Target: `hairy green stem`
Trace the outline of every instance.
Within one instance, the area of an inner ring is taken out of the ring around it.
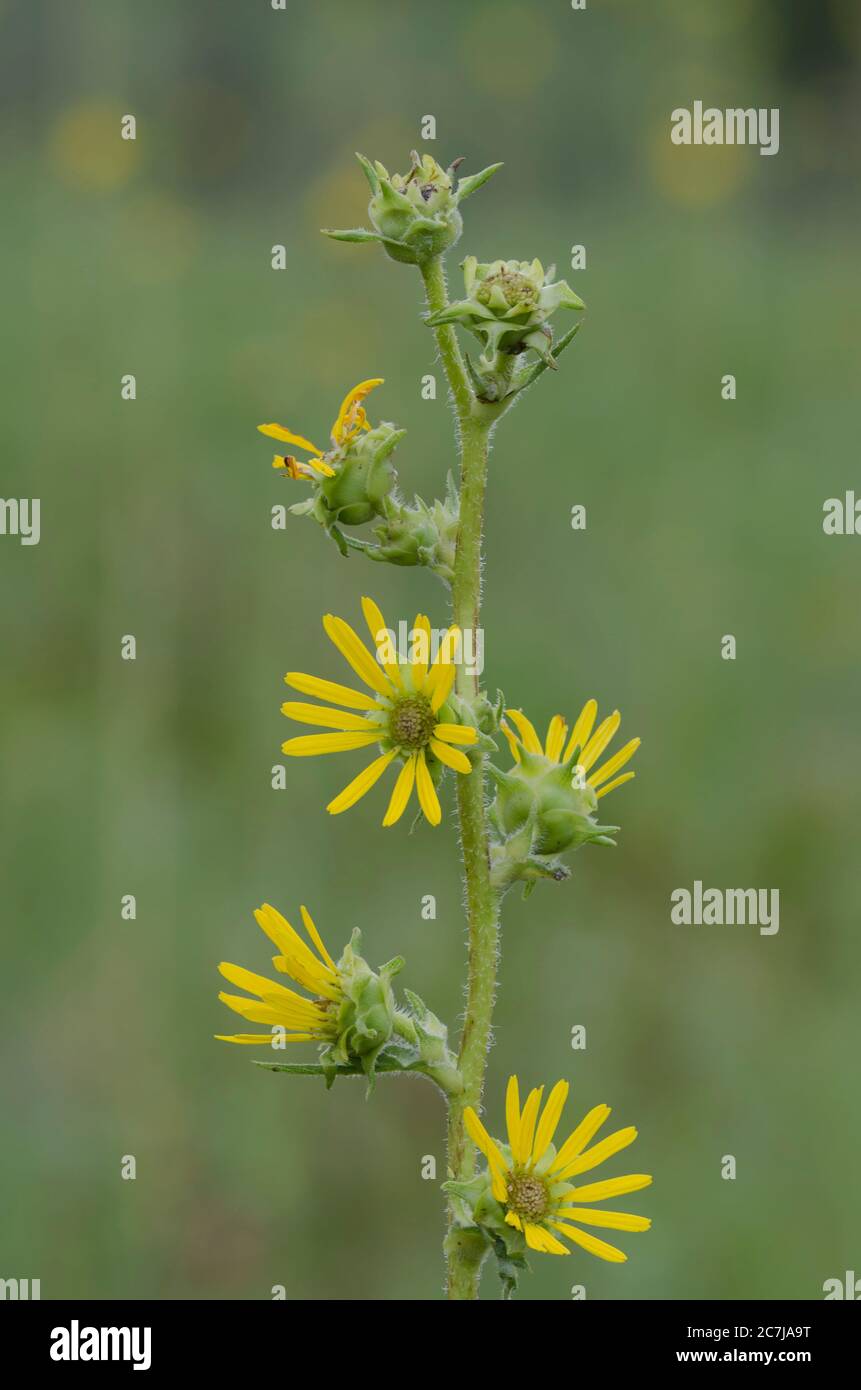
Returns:
[[[482,756],[469,776],[458,777],[458,804],[468,927],[468,969],[466,1007],[458,1060],[464,1087],[460,1095],[449,1097],[448,1146],[448,1176],[458,1181],[469,1180],[475,1169],[475,1149],[464,1128],[464,1108],[480,1106],[490,1038],[497,969],[499,898],[491,882],[485,799],[485,770]],[[476,402],[453,328],[445,324],[434,331],[458,418],[461,469],[459,525],[452,584],[453,621],[463,629],[479,630],[480,616],[483,521],[489,439],[496,415]],[[477,1299],[482,1260],[472,1239],[459,1238],[453,1230],[446,1243],[449,1299]],[[435,313],[448,303],[442,261],[435,257],[422,268],[429,309]],[[470,674],[461,663],[457,672],[457,693],[469,700],[478,693],[478,673]]]

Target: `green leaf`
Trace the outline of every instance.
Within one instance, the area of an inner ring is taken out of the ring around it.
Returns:
[[[481,186],[496,172],[503,167],[502,163],[496,163],[475,174],[459,180],[456,194],[458,204]]]
[[[514,381],[510,395],[516,394],[532,385],[547,369],[549,365],[555,365],[562,353],[573,340],[583,325],[584,320],[581,319],[559,339],[558,343],[550,349],[549,356],[552,361],[541,360]]]

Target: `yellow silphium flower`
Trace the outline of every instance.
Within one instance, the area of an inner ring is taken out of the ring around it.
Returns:
[[[589,699],[570,730],[562,715],[554,715],[550,721],[543,746],[532,722],[520,710],[506,709],[506,716],[516,724],[517,734],[504,721],[501,726],[510,746],[515,761],[519,763],[521,747],[530,753],[542,755],[552,762],[564,765],[579,748],[577,763],[585,775],[584,780],[599,798],[636,776],[632,770],[615,776],[640,747],[640,738],[632,739],[592,773],[591,770],[615,735],[621,722],[620,712],[616,710],[595,728],[598,707],[595,699]]]
[[[265,904],[253,913],[259,926],[278,948],[279,954],[273,957],[273,966],[305,989],[312,997],[308,998],[285,986],[237,965],[221,962],[218,968],[224,979],[256,997],[252,998],[221,992],[218,998],[235,1012],[250,1022],[279,1028],[288,1042],[315,1041],[333,1043],[339,1036],[338,1017],[344,997],[338,969],[328,952],[307,909],[300,907],[303,923],[314,950],[273,906]],[[215,1035],[221,1040],[243,1044],[272,1044],[274,1034],[270,1033]]]
[[[465,1110],[465,1123],[468,1134],[487,1159],[493,1197],[504,1207],[506,1222],[522,1232],[529,1247],[538,1252],[562,1255],[571,1253],[555,1232],[592,1254],[613,1263],[627,1260],[626,1253],[581,1229],[582,1225],[630,1232],[649,1230],[651,1220],[637,1215],[591,1208],[591,1204],[640,1190],[653,1182],[650,1175],[634,1174],[578,1186],[569,1180],[590,1171],[632,1143],[638,1137],[636,1128],[621,1129],[590,1148],[586,1147],[611,1113],[606,1104],[593,1107],[558,1150],[552,1143],[570,1087],[564,1080],[555,1084],[539,1116],[544,1087],[532,1089],[521,1110],[517,1076],[510,1076],[506,1096],[507,1145],[499,1144],[490,1136],[473,1108]]]
[[[378,780],[389,765],[399,759],[401,766],[382,825],[390,826],[400,819],[415,787],[421,809],[432,826],[440,823],[442,813],[434,782],[445,766],[463,775],[472,772],[472,764],[461,749],[477,743],[477,729],[456,721],[446,705],[455,677],[455,654],[461,631],[453,625],[442,640],[435,658],[430,662],[431,630],[427,616],[417,615],[408,660],[389,648],[388,628],[375,601],[365,596],[361,605],[377,656],[373,655],[346,621],[330,614],[322,620],[327,635],[371,693],[364,693],[331,681],[296,672],[288,672],[284,681],[301,693],[333,702],[347,709],[289,701],[282,704],[282,713],[297,721],[338,731],[291,738],[282,745],[282,751],[289,756],[312,756],[379,745],[381,753],[326,806],[331,815],[350,809]]]
[[[266,436],[278,441],[298,446],[310,454],[307,460],[298,460],[290,455],[274,455],[273,467],[284,470],[293,479],[313,477],[314,472],[325,477],[333,477],[336,470],[331,466],[362,431],[371,428],[362,403],[373,389],[384,382],[381,378],[362,381],[350,391],[344,399],[331,430],[329,450],[322,450],[306,438],[276,423],[259,424],[258,430]]]

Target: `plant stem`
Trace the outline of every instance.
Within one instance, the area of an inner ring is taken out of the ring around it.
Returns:
[[[457,777],[458,808],[465,883],[468,931],[468,970],[466,1007],[458,1061],[463,1080],[463,1093],[449,1099],[448,1144],[448,1176],[458,1181],[468,1180],[474,1172],[475,1150],[464,1129],[464,1108],[480,1107],[496,988],[499,900],[490,878],[490,861],[485,802],[484,757],[480,757],[470,775]],[[476,634],[480,623],[482,534],[489,440],[495,418],[476,402],[453,328],[447,324],[434,330],[458,418],[461,469],[459,525],[452,584],[453,621]],[[469,1241],[449,1239],[447,1243],[449,1299],[477,1299],[481,1262]],[[435,313],[448,303],[441,259],[433,258],[422,270],[430,310]],[[457,693],[469,700],[478,694],[478,673],[469,674],[462,663],[457,669]]]

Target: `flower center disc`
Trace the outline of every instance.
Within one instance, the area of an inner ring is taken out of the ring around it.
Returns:
[[[429,702],[423,695],[403,697],[393,708],[390,719],[390,734],[393,742],[399,746],[414,749],[422,748],[429,742],[436,724],[436,719]]]
[[[495,275],[488,277],[478,291],[476,296],[481,303],[485,304],[489,302],[493,285],[500,287],[510,308],[531,308],[537,303],[538,295],[536,288],[527,278],[515,272],[501,271]]]
[[[532,1175],[515,1173],[509,1177],[507,1186],[508,1194],[508,1204],[518,1215],[531,1221],[540,1219],[547,1211],[549,1204],[546,1186],[540,1178]]]

